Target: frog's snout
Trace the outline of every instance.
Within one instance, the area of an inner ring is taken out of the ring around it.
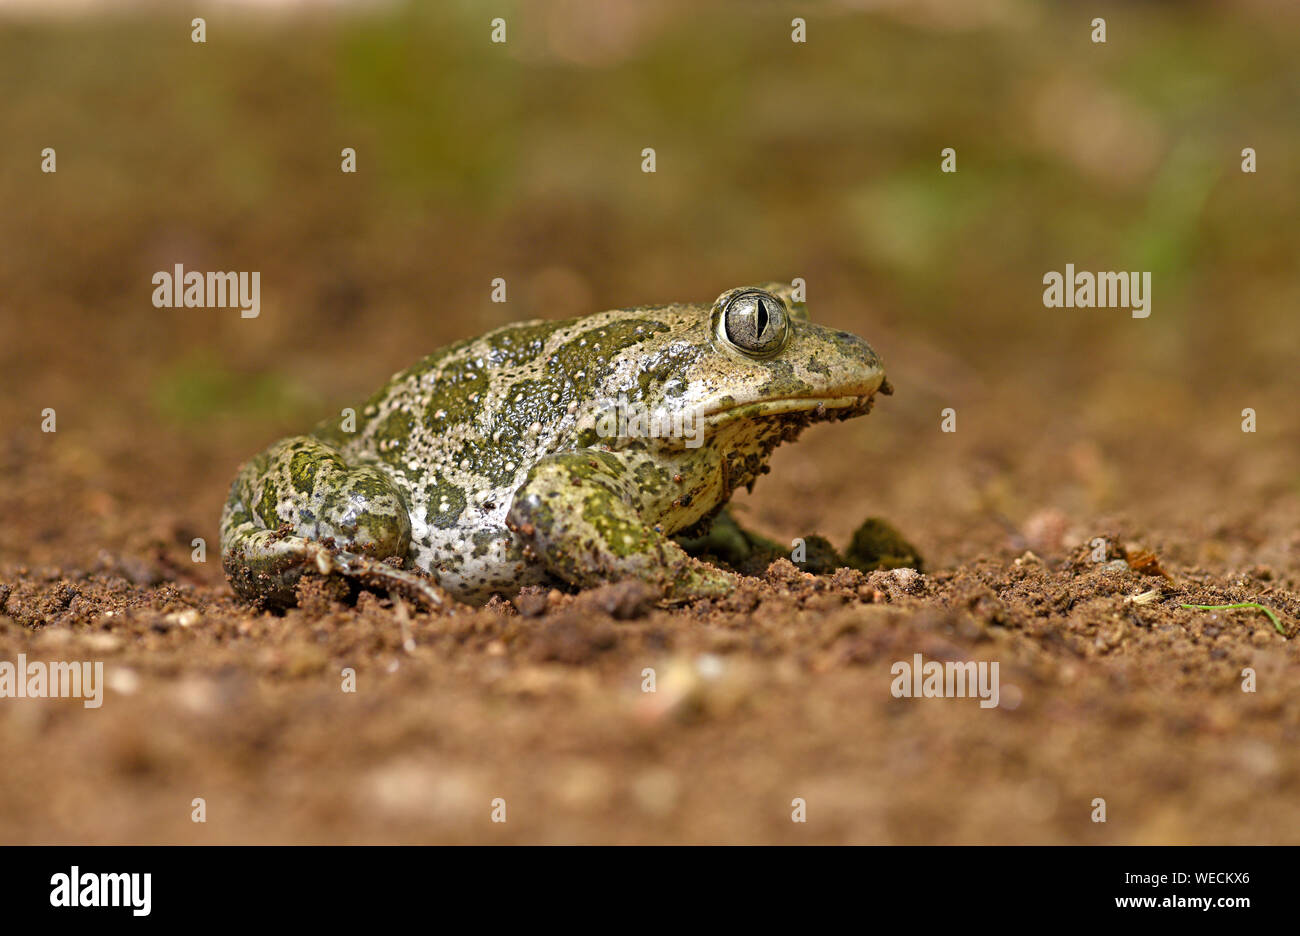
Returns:
[[[894,392],[885,375],[884,365],[880,357],[866,340],[850,332],[835,330],[828,330],[826,341],[835,347],[846,383],[857,384],[864,388],[864,396],[879,393],[889,395]]]

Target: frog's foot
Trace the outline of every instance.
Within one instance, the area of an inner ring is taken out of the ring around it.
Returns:
[[[331,568],[321,574],[337,573],[356,581],[362,585],[403,595],[430,610],[448,605],[452,602],[446,591],[414,572],[394,567],[386,562],[355,553],[338,552],[331,555]]]
[[[713,519],[708,529],[699,535],[676,535],[675,540],[692,556],[711,556],[734,568],[748,572],[760,572],[775,559],[790,553],[778,543],[744,528],[735,520],[729,509],[725,508]]]
[[[823,537],[811,533],[792,542],[789,548],[739,525],[728,509],[723,509],[714,520],[712,526],[701,535],[674,537],[687,552],[694,556],[715,558],[745,574],[761,576],[772,562],[781,558],[787,558],[803,571],[819,575],[829,574],[850,563]]]
[[[291,607],[297,603],[297,587],[303,576],[313,574],[324,576],[338,575],[370,588],[400,594],[429,609],[442,607],[449,602],[443,591],[431,582],[414,573],[362,554],[339,550],[330,542],[319,542],[281,531],[249,530],[241,539],[240,545],[226,550],[222,560],[235,592],[247,600],[277,608]]]
[[[222,562],[236,592],[244,598],[277,607],[296,605],[296,586],[303,574],[340,575],[366,585],[399,591],[431,607],[444,602],[438,590],[417,575],[390,565],[385,559],[404,560],[410,544],[410,523],[405,501],[400,491],[379,471],[370,466],[349,467],[337,450],[311,437],[294,437],[278,443],[245,465],[234,482],[222,519]]]
[[[525,540],[534,556],[543,562],[552,574],[582,588],[633,577],[659,588],[665,601],[674,602],[727,595],[738,586],[739,577],[688,555],[676,542],[645,523],[634,508],[635,482],[630,481],[624,465],[613,455],[595,449],[549,456],[538,461],[516,493],[506,520],[509,527]]]

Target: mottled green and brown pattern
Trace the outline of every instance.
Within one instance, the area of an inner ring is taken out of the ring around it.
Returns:
[[[868,412],[875,392],[890,392],[877,354],[859,337],[811,323],[784,285],[769,284],[724,293],[714,304],[680,304],[609,311],[571,320],[510,325],[434,353],[392,379],[357,411],[354,432],[331,420],[307,436],[284,439],[245,465],[234,482],[221,524],[224,565],[238,594],[274,605],[292,604],[297,578],[312,569],[440,600],[415,571],[430,573],[440,587],[467,601],[546,582],[588,585],[634,575],[662,588],[669,600],[719,594],[735,586],[734,575],[687,556],[671,535],[704,525],[739,487],[752,485],[774,447],[813,421],[848,418]],[[601,416],[618,405],[623,401],[664,417],[695,413],[703,443],[692,447],[689,437],[603,436]],[[745,327],[762,334],[763,345],[746,346]],[[749,298],[748,320],[735,298]]]

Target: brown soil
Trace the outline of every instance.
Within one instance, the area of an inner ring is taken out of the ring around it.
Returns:
[[[982,552],[923,576],[909,570],[810,577],[782,559],[725,601],[657,611],[625,585],[574,595],[527,593],[514,602],[427,616],[365,592],[354,607],[335,603],[327,591],[304,588],[303,607],[282,616],[252,613],[233,598],[214,565],[189,562],[192,534],[212,529],[221,482],[200,495],[207,510],[179,515],[145,507],[147,475],[110,479],[81,463],[11,442],[6,457],[5,550],[25,542],[41,562],[4,565],[0,659],[104,660],[108,690],[98,711],[71,701],[0,701],[0,839],[25,842],[631,842],[1070,842],[1293,841],[1298,820],[1294,648],[1256,611],[1200,612],[1176,606],[1262,600],[1291,623],[1300,615],[1300,597],[1290,586],[1297,537],[1240,521],[1211,535],[1151,537],[1174,581],[1132,570],[1114,546],[1100,564],[1085,545],[1068,549],[1070,519],[1050,510],[1034,514],[1019,532],[972,528],[991,542],[983,550],[915,528],[931,555]],[[1001,705],[986,710],[973,700],[892,698],[890,667],[921,652],[927,660],[999,661]],[[783,463],[834,453],[831,426],[780,455]],[[1274,558],[1226,570],[1245,535]],[[776,471],[777,494],[758,519],[790,509]],[[1108,822],[1090,822],[1093,797],[1106,798]],[[194,797],[207,801],[207,824],[190,821]],[[807,824],[790,821],[794,797],[807,801]],[[490,822],[494,798],[506,800],[507,823]],[[1257,671],[1258,692],[1242,692],[1242,669]],[[656,693],[641,692],[644,668],[656,670]],[[346,667],[356,670],[356,693],[340,691]],[[884,407],[860,427],[896,418]],[[1109,525],[1088,530],[1122,544]],[[1147,604],[1128,598],[1156,590]]]

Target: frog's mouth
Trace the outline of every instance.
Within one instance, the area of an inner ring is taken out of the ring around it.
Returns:
[[[887,380],[882,380],[879,385],[868,390],[842,395],[825,395],[782,397],[731,404],[708,411],[704,415],[705,423],[714,428],[737,420],[779,417],[795,417],[802,422],[815,422],[847,419],[870,412],[877,392],[889,396],[893,391]]]
[[[781,398],[737,404],[705,413],[705,419],[721,424],[736,419],[760,418],[796,414],[810,414],[816,419],[822,414],[827,418],[832,418],[831,414],[842,414],[864,412],[870,407],[869,396],[828,396]]]

